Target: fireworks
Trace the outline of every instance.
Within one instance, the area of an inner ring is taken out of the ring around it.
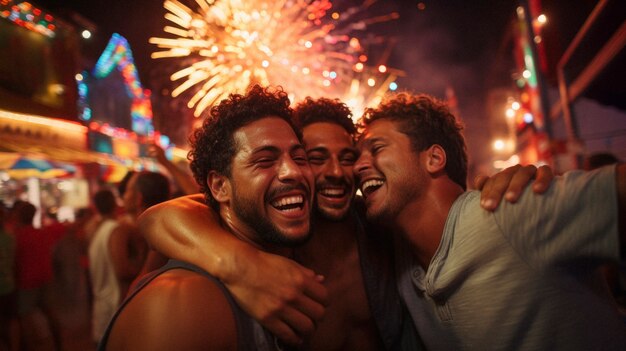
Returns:
[[[174,73],[170,77],[178,86],[171,92],[174,98],[184,93],[191,96],[187,104],[197,118],[207,108],[234,92],[244,92],[251,84],[280,85],[289,93],[293,102],[308,96],[316,97],[323,96],[340,98],[357,111],[387,90],[388,84],[395,79],[397,71],[368,70],[366,64],[367,58],[358,39],[350,35],[353,30],[363,30],[370,23],[397,18],[395,14],[349,23],[351,18],[375,2],[370,0],[359,7],[353,7],[341,14],[335,12],[329,13],[333,5],[327,0],[195,0],[195,10],[176,0],[166,0],[163,7],[168,11],[164,17],[171,23],[163,28],[169,38],[150,38],[150,42],[162,50],[153,53],[151,58],[183,58],[188,65]]]

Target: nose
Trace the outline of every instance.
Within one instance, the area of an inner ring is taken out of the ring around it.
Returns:
[[[368,151],[363,151],[355,163],[353,167],[355,174],[358,175],[363,172],[371,168],[371,155]]]
[[[331,178],[340,178],[344,176],[343,168],[342,167],[337,157],[331,157],[324,170],[324,176]]]
[[[279,165],[278,174],[278,178],[282,181],[288,182],[291,181],[297,181],[303,178],[302,170],[298,164],[290,157],[283,157]]]

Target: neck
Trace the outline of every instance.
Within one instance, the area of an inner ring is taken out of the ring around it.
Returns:
[[[313,220],[315,225],[313,234],[308,242],[297,250],[298,261],[301,263],[313,262],[323,257],[342,257],[342,253],[350,251],[356,243],[356,217],[351,211],[344,219],[337,221],[330,220],[318,215]]]
[[[262,251],[267,252],[286,257],[293,257],[293,249],[288,247],[269,243],[261,240],[254,230],[237,218],[231,208],[227,206],[221,206],[220,211],[221,225],[237,238],[253,246]]]
[[[457,198],[463,193],[463,189],[458,185],[446,178],[446,179],[434,179],[424,195],[407,205],[394,221],[395,225],[395,230],[402,235],[408,242],[414,255],[422,267],[427,270],[430,263],[439,246],[445,225],[450,209]]]

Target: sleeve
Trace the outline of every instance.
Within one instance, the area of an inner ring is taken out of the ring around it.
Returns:
[[[501,232],[522,257],[531,265],[537,268],[585,263],[591,268],[608,260],[617,260],[619,256],[618,215],[615,175],[615,166],[609,166],[591,172],[575,171],[567,172],[562,177],[557,177],[546,194],[541,195],[534,194],[528,187],[518,202],[514,204],[506,203],[501,205],[494,215]]]

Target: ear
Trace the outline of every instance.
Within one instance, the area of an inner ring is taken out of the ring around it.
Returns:
[[[218,173],[214,171],[210,171],[207,177],[207,183],[208,187],[211,192],[212,196],[216,199],[217,202],[221,203],[230,201],[231,195],[231,189],[230,180],[225,176]]]
[[[441,172],[445,170],[446,163],[447,159],[446,158],[446,154],[445,150],[441,146],[437,144],[432,144],[425,152],[427,158],[426,161],[426,170],[432,174]]]

